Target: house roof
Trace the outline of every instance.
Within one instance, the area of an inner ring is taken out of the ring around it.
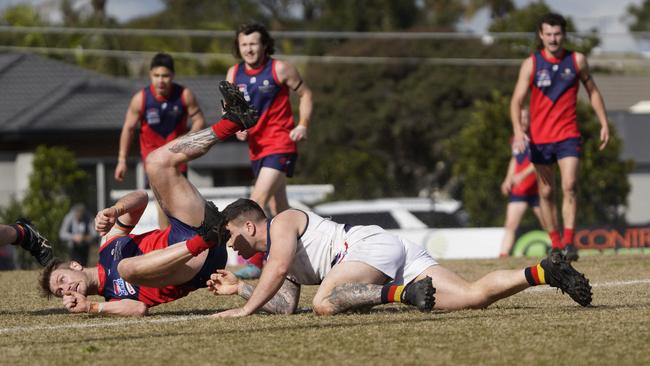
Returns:
[[[650,100],[650,75],[645,76],[631,75],[620,75],[598,74],[593,77],[602,95],[608,112],[617,111],[628,111],[634,105],[641,101],[646,101]],[[588,95],[582,86],[580,89],[580,97],[586,100]]]
[[[0,54],[0,83],[3,89],[3,98],[0,98],[0,132],[26,134],[55,132],[56,131],[93,131],[120,130],[123,124],[125,112],[131,97],[139,89],[148,84],[147,80],[133,80],[110,77],[72,65],[31,54]],[[188,86],[195,94],[209,123],[217,120],[220,111],[217,107],[219,100],[217,84],[221,77],[208,77],[206,78],[184,79],[176,80],[181,84]]]
[[[138,90],[148,85],[149,81],[145,79],[136,80],[111,77],[62,62],[32,54],[10,54],[0,54],[0,86],[2,86],[2,98],[0,98],[0,141],[32,141],[31,137],[36,135],[56,140],[64,136],[68,142],[72,142],[70,135],[84,136],[100,133],[105,143],[112,144],[105,153],[113,155],[112,150],[117,150],[119,132],[123,126],[125,113],[131,98]],[[223,77],[213,76],[197,78],[177,78],[177,82],[190,88],[199,102],[208,124],[216,122],[221,113],[218,83]],[[246,144],[238,143],[230,143],[222,145],[219,152],[211,152],[192,164],[200,167],[223,166],[245,166],[249,165]],[[88,140],[87,145],[100,144],[99,139],[73,140],[78,144]],[[6,145],[10,150],[13,145]]]

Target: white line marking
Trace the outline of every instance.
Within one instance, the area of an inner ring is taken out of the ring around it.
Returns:
[[[137,319],[124,319],[107,322],[80,323],[46,326],[21,326],[4,328],[0,328],[0,334],[9,333],[13,333],[28,332],[46,330],[81,329],[104,327],[127,326],[141,324],[154,324],[169,323],[198,320],[204,319],[208,319],[208,315],[189,315],[191,316],[156,317]],[[592,284],[592,287],[615,287],[650,283],[650,279],[641,279],[637,280],[617,281],[598,283]],[[546,286],[539,286],[527,289],[526,291],[548,291],[557,289]]]
[[[110,322],[90,323],[77,323],[60,325],[44,326],[23,326],[4,328],[0,328],[0,334],[5,333],[25,332],[43,330],[75,329],[120,326],[124,326],[140,324],[150,324],[165,323],[178,322],[208,318],[208,315],[196,315],[194,316],[179,316],[155,318],[129,319],[124,319]]]

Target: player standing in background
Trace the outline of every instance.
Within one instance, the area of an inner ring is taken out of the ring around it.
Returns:
[[[264,208],[269,207],[272,217],[289,208],[286,187],[286,177],[292,177],[297,158],[297,149],[296,142],[306,139],[313,106],[312,93],[293,64],[270,57],[274,52],[274,40],[263,25],[256,23],[241,25],[237,30],[233,45],[233,55],[243,61],[230,67],[227,73],[227,81],[236,85],[259,113],[259,120],[255,127],[237,134],[239,140],[248,140],[249,148],[249,156],[256,181],[250,198]],[[243,278],[258,278],[264,261],[261,254],[249,259],[249,265],[235,274]],[[299,96],[299,122],[295,124],[289,96],[292,90]]]
[[[536,169],[539,188],[541,213],[552,243],[551,257],[555,260],[564,255],[570,261],[579,259],[574,242],[574,234],[577,206],[577,186],[579,159],[581,148],[581,137],[576,116],[576,109],[579,80],[585,87],[591,104],[601,125],[600,136],[600,150],[608,144],[609,132],[604,101],[589,71],[587,59],[582,53],[567,50],[562,46],[566,36],[566,21],[561,15],[550,13],[545,15],[539,20],[537,30],[541,47],[522,63],[512,98],[510,111],[514,133],[513,148],[516,152],[524,151],[527,137],[522,129],[520,119],[521,109],[529,89],[531,90],[530,107],[530,150],[531,160]],[[562,211],[564,230],[560,237],[554,197],[555,162],[559,166],[563,196]]]
[[[504,228],[504,235],[501,246],[500,257],[506,257],[510,255],[510,252],[515,240],[516,231],[528,207],[531,207],[535,215],[538,219],[542,228],[545,228],[539,207],[539,195],[534,166],[530,163],[528,143],[523,152],[517,152],[513,151],[508,167],[508,172],[501,186],[501,190],[504,196],[509,196],[509,202],[507,206],[506,217]],[[522,109],[521,117],[522,129],[526,134],[529,126],[529,113],[527,109]]]
[[[142,161],[145,162],[149,153],[179,136],[189,132],[197,131],[205,127],[205,120],[202,112],[191,90],[183,86],[173,82],[174,74],[174,60],[169,54],[159,53],[152,58],[150,66],[150,75],[151,84],[136,93],[131,100],[126,115],[120,138],[118,161],[113,178],[120,182],[124,179],[127,169],[126,161],[136,128],[140,127],[140,150]],[[183,173],[187,173],[187,166],[183,164],[180,168]],[[187,121],[188,115],[193,123],[188,130]]]

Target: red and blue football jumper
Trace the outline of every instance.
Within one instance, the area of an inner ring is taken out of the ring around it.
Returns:
[[[551,55],[547,55],[543,49],[532,54],[534,72],[531,74],[530,87],[531,91],[530,110],[531,121],[530,126],[530,136],[532,144],[547,144],[580,137],[576,115],[576,107],[579,84],[579,71],[574,52],[563,50],[562,58],[556,58]]]
[[[225,246],[221,245],[211,248],[202,267],[196,275],[189,282],[176,286],[171,285],[159,288],[144,287],[128,283],[119,275],[117,268],[122,259],[141,255],[185,241],[198,234],[196,229],[173,218],[169,217],[170,225],[164,230],[155,230],[139,235],[118,236],[104,243],[99,251],[99,261],[97,265],[99,282],[98,293],[108,301],[116,301],[124,299],[131,299],[140,301],[149,306],[153,306],[175,300],[183,297],[196,289],[206,287],[206,282],[217,269],[224,269],[227,261],[227,252]]]
[[[290,103],[288,87],[280,82],[275,71],[276,60],[269,58],[264,64],[255,69],[246,69],[244,62],[234,66],[234,83],[259,113],[258,123],[248,131],[249,155],[250,160],[258,160],[266,156],[283,153],[297,153],[297,145],[289,136],[290,131],[294,128],[294,119]]]
[[[142,89],[142,105],[139,119],[140,123],[140,148],[142,161],[145,162],[147,155],[156,149],[175,139],[175,138],[188,132],[187,119],[188,115],[186,102],[183,96],[184,87],[173,82],[170,93],[167,97],[161,95],[157,95],[152,84]],[[180,168],[184,173],[187,169],[187,167],[184,163]]]

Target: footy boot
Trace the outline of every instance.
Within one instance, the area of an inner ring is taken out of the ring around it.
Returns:
[[[558,263],[565,260],[564,253],[563,255],[563,250],[558,248],[552,248],[550,252],[548,258],[551,262],[556,263]]]
[[[592,298],[591,286],[588,279],[581,273],[572,267],[570,263],[564,259],[554,262],[550,256],[542,260],[540,264],[544,271],[544,276],[547,284],[552,287],[559,288],[562,292],[567,294],[575,301],[582,306],[587,306],[591,304]]]
[[[226,227],[227,222],[222,212],[220,212],[213,202],[206,200],[204,211],[204,219],[199,228],[198,232],[204,240],[209,243],[214,243],[214,245],[226,245],[226,242],[230,239],[230,234]]]
[[[426,278],[419,281],[407,284],[403,292],[401,302],[407,304],[415,306],[422,312],[430,312],[433,308],[435,304],[435,289],[432,284],[432,278],[427,276]]]
[[[23,218],[19,218],[14,225],[22,227],[24,235],[22,240],[19,245],[31,253],[31,254],[42,266],[46,266],[53,258],[53,252],[51,247],[48,243],[48,240],[39,233],[28,219]]]
[[[256,124],[259,118],[258,113],[246,100],[243,93],[233,84],[224,80],[219,83],[219,89],[223,97],[222,106],[225,113],[222,118],[230,120],[240,125],[243,130],[250,128]]]
[[[578,251],[575,245],[573,244],[568,244],[563,250],[562,252],[566,260],[570,262],[577,261],[578,261],[579,257]]]

